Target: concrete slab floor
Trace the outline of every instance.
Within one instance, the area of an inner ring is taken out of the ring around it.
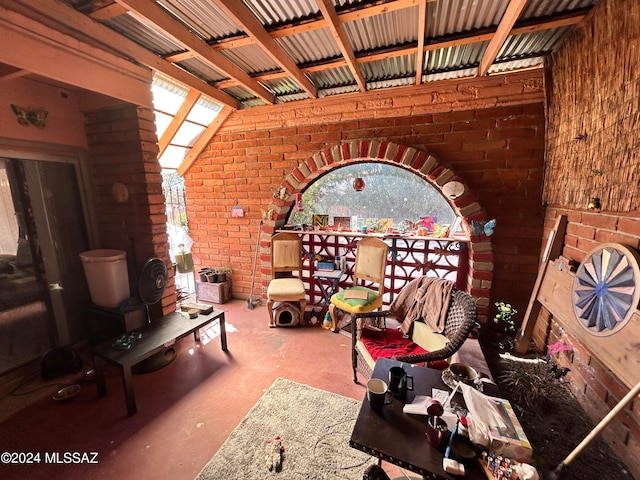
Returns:
[[[168,366],[155,372],[133,376],[138,412],[128,417],[119,371],[114,367],[106,365],[107,396],[99,399],[94,383],[82,382],[85,371],[91,369],[90,356],[83,352],[87,365],[83,372],[44,383],[39,376],[39,365],[34,365],[24,378],[28,380],[12,396],[0,390],[0,445],[0,451],[40,453],[42,457],[47,452],[97,452],[96,464],[47,464],[43,462],[22,466],[0,464],[0,478],[42,480],[83,478],[122,479],[193,479],[214,454],[237,424],[276,378],[282,377],[359,400],[365,395],[364,385],[353,384],[349,338],[317,327],[268,328],[268,315],[265,305],[248,311],[246,301],[236,300],[215,307],[225,310],[229,351],[222,352],[216,329],[206,327],[201,333],[201,343],[195,343],[191,335],[176,343],[177,358]],[[62,383],[81,382],[82,391],[70,402],[55,402],[52,397]],[[402,470],[392,465],[382,464],[390,476],[404,477]]]

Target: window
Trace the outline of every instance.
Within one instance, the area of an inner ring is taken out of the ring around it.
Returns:
[[[161,155],[159,160],[163,170],[174,170],[178,168],[196,141],[207,127],[217,116],[223,106],[206,96],[200,96],[178,128]],[[162,137],[173,121],[186,99],[190,89],[156,72],[154,76],[152,88],[156,128],[158,139]]]
[[[392,226],[399,228],[402,224],[417,223],[421,218],[434,217],[433,222],[442,225],[453,225],[456,220],[456,214],[444,196],[428,182],[409,170],[393,165],[369,162],[349,165],[333,170],[318,179],[306,189],[302,196],[303,212],[298,212],[293,209],[288,220],[288,224],[312,224],[314,214],[329,215],[329,224],[333,224],[334,228],[359,229],[365,226]],[[361,192],[354,189],[353,183],[356,178],[362,178],[366,184]]]

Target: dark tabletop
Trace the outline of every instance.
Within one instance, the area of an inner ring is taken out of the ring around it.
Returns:
[[[372,410],[365,394],[358,417],[354,426],[350,441],[351,446],[429,478],[460,479],[447,473],[442,468],[443,453],[430,445],[426,440],[427,416],[402,413],[405,403],[411,403],[417,394],[431,396],[433,387],[447,391],[452,391],[443,383],[440,371],[428,368],[402,364],[409,375],[414,377],[414,392],[409,391],[405,400],[394,399],[390,405],[384,407],[382,413],[377,413]],[[376,363],[372,376],[388,382],[388,370],[394,366],[400,366],[400,362],[388,359],[380,358]],[[486,480],[486,476],[475,461],[471,467],[467,467],[466,479]],[[462,394],[457,393],[454,400],[464,406]]]
[[[153,323],[136,330],[142,333],[141,339],[134,342],[129,350],[118,349],[113,347],[117,337],[108,340],[90,348],[92,353],[112,362],[125,366],[130,366],[143,360],[164,347],[165,343],[183,337],[222,316],[224,312],[219,310],[213,310],[210,314],[200,315],[194,319],[187,318],[183,314],[175,312],[154,321]]]

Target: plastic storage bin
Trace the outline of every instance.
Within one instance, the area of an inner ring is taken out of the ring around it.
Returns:
[[[99,249],[80,253],[80,257],[82,261],[85,274],[90,292],[91,299],[94,304],[99,306],[112,308],[117,307],[124,301],[130,298],[129,282],[126,255],[126,251],[107,249]]]

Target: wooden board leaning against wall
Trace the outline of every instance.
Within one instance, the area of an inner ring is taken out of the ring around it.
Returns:
[[[627,386],[632,387],[640,381],[640,313],[637,301],[640,286],[637,281],[640,276],[636,252],[617,244],[603,244],[600,248],[613,251],[620,250],[628,253],[627,257],[633,257],[627,268],[633,276],[633,281],[626,281],[626,288],[631,306],[617,326],[611,329],[604,328],[600,331],[585,326],[585,320],[579,320],[576,311],[577,307],[576,282],[576,272],[571,271],[566,260],[561,258],[551,261],[545,272],[536,300],[550,312],[558,323],[571,336],[579,340],[586,347]],[[584,267],[590,256],[580,266]],[[598,288],[602,288],[602,283],[598,281]],[[580,275],[580,267],[577,273]]]

